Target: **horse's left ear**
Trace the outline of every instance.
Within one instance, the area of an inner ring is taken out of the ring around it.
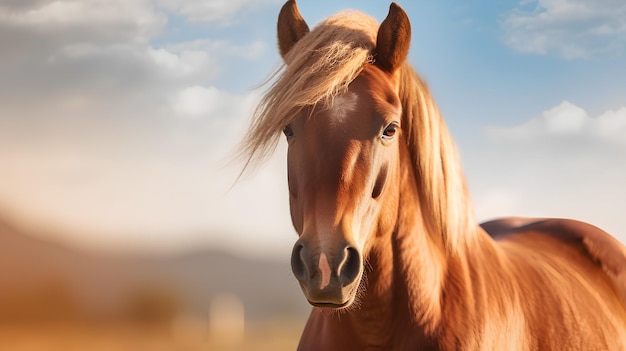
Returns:
[[[380,26],[377,37],[375,63],[380,68],[388,72],[393,73],[403,64],[407,57],[410,45],[411,35],[411,28],[408,16],[401,7],[394,2],[390,6],[389,12],[387,16]]]

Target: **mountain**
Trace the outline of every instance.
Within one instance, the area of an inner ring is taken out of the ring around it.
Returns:
[[[200,316],[206,316],[212,300],[218,295],[227,294],[235,296],[243,303],[246,319],[252,321],[261,321],[273,318],[285,317],[303,319],[308,315],[309,307],[291,273],[287,256],[281,261],[244,258],[225,252],[207,249],[170,256],[151,254],[140,255],[85,252],[79,249],[48,241],[21,232],[0,219],[0,322],[17,320],[28,321],[67,319],[79,320],[126,319],[145,321],[160,321],[180,314]]]

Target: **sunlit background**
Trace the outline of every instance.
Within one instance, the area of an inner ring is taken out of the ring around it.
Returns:
[[[243,165],[232,158],[267,79],[280,63],[275,41],[275,20],[283,0],[0,0],[0,350],[219,350],[294,349],[308,309],[287,264],[295,237],[288,211],[284,143],[264,166],[246,174],[235,183]],[[506,215],[578,218],[595,224],[626,243],[626,3],[621,0],[491,0],[476,4],[458,0],[400,2],[412,21],[413,37],[409,59],[430,85],[460,149],[479,221]],[[355,7],[382,21],[390,3],[383,1],[299,1],[298,5],[310,26],[341,9]]]

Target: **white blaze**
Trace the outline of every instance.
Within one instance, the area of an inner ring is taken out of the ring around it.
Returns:
[[[338,96],[335,98],[331,109],[332,113],[332,120],[330,121],[331,125],[335,125],[339,124],[344,123],[349,113],[355,111],[357,107],[358,98],[357,94],[353,92],[349,92]]]

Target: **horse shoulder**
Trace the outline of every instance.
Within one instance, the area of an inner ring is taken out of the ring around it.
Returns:
[[[555,219],[531,218],[512,217],[489,221],[480,225],[496,241],[504,239],[508,236],[528,232],[539,233],[567,244],[577,246],[587,255],[589,259],[599,266],[614,284],[623,303],[626,304],[626,247],[611,235],[599,228],[587,223],[570,219]]]

